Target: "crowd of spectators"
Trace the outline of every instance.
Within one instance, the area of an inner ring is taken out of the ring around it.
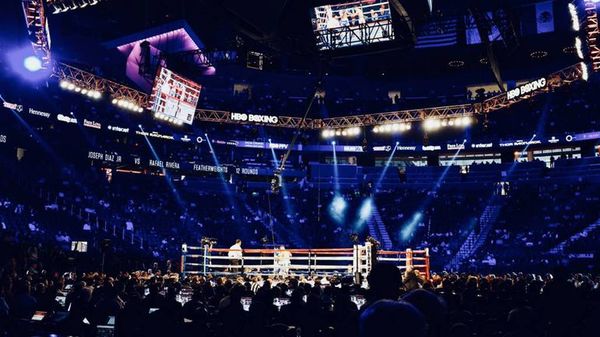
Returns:
[[[561,268],[545,274],[517,273],[496,274],[439,273],[427,278],[408,270],[403,274],[394,266],[380,263],[374,267],[364,284],[355,284],[353,278],[305,276],[290,277],[276,276],[247,276],[227,277],[173,274],[164,266],[155,265],[146,271],[120,272],[108,274],[100,272],[73,272],[57,259],[56,246],[40,245],[35,252],[30,244],[21,243],[3,234],[1,244],[0,285],[0,335],[5,336],[36,336],[43,334],[91,336],[104,335],[107,330],[117,336],[162,336],[166,334],[189,336],[380,336],[394,331],[409,336],[594,336],[598,328],[597,316],[600,309],[600,279],[590,274],[567,274]]]

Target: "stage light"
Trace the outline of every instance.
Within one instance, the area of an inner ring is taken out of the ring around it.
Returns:
[[[346,201],[338,194],[336,194],[331,203],[329,206],[328,210],[331,217],[338,223],[342,223],[344,220],[345,216],[345,212],[348,206]]]
[[[580,38],[578,37],[576,37],[575,40],[575,46],[576,52],[578,56],[580,59],[584,59],[584,56],[582,46],[582,42]]]
[[[442,128],[443,127],[446,127],[448,125],[448,121],[447,120],[443,120],[441,123]]]
[[[396,145],[397,146],[400,144],[397,140]]]
[[[66,89],[69,84],[69,82],[65,80],[61,80],[59,83],[60,88],[65,89]]]
[[[452,120],[449,120],[448,125],[450,126],[454,126],[455,123],[454,120],[450,119]]]
[[[82,89],[79,87],[75,87],[74,91],[77,93],[81,92]]]
[[[414,232],[417,227],[418,224],[421,220],[423,216],[422,212],[419,211],[414,214],[410,220],[411,221],[406,222],[400,232],[400,237],[402,241],[407,241],[411,236]]]
[[[574,3],[570,3],[568,4],[569,12],[571,17],[572,25],[572,29],[575,31],[579,31],[580,29],[580,25],[579,18],[576,5],[572,4]]]
[[[462,124],[463,126],[467,126],[471,125],[472,121],[472,119],[470,117],[466,116],[464,117],[462,117]]]
[[[32,72],[36,72],[41,70],[42,68],[42,62],[38,57],[34,56],[29,56],[24,59],[24,66],[28,71]]]
[[[589,77],[589,74],[587,64],[586,64],[583,62],[580,63],[582,75],[581,76],[582,80],[587,81],[588,81]]]
[[[67,89],[72,91],[73,90],[77,87],[73,84],[71,83],[69,83],[67,87]]]
[[[83,89],[82,88],[81,93],[84,95],[88,94],[88,90],[87,89]]]
[[[268,141],[270,143],[273,141],[269,138]]]
[[[337,144],[335,143],[337,142],[333,141],[332,140],[331,145],[335,146]]]
[[[359,211],[359,219],[363,221],[363,222],[368,220],[371,216],[373,209],[373,201],[370,197],[363,202]]]
[[[377,126],[376,125],[373,129],[374,134],[375,133],[379,133],[380,131],[379,127]]]

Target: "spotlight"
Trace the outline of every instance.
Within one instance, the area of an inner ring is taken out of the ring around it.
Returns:
[[[581,76],[582,80],[587,81],[588,81],[589,77],[588,69],[587,65],[583,62],[580,63],[582,75]]]
[[[580,59],[584,59],[584,57],[582,47],[582,42],[580,38],[578,37],[576,37],[575,40],[575,46],[576,52],[578,56]]]
[[[379,131],[380,131],[378,126],[376,126],[373,128],[373,132],[375,133],[379,133]]]
[[[443,127],[446,127],[448,125],[448,121],[447,120],[443,120],[441,123],[442,128]]]
[[[86,95],[88,92],[88,90],[86,89],[82,89],[81,92],[81,94]]]
[[[396,143],[396,147],[397,146],[400,144],[398,140]]]
[[[117,99],[113,99],[112,102],[112,104],[116,105],[118,102],[118,100]]]
[[[472,121],[472,119],[470,117],[466,116],[462,118],[462,124],[463,126],[467,126],[471,125]]]
[[[335,131],[335,135],[338,136],[342,135],[341,134],[341,132],[342,131],[339,130]]]
[[[270,143],[273,141],[269,138],[268,141]]]
[[[333,141],[330,143],[334,146],[337,144],[335,143],[337,142]]]
[[[577,8],[573,3],[569,3],[568,6],[569,11],[571,18],[572,24],[572,28],[574,31],[578,31],[580,30],[580,26],[579,17],[577,12]]]
[[[72,91],[73,90],[77,87],[73,84],[71,83],[70,83],[67,85],[67,89]]]
[[[79,87],[75,87],[74,91],[78,93],[81,92],[82,89]]]
[[[448,125],[450,126],[454,126],[455,123],[453,119],[451,119],[450,121],[449,119]]]
[[[59,83],[60,88],[65,89],[68,87],[69,83],[69,82],[65,80],[61,80]]]
[[[43,66],[42,67],[42,62],[38,57],[34,56],[29,56],[25,58],[23,63],[25,68],[29,71],[32,72],[36,72],[41,70]]]

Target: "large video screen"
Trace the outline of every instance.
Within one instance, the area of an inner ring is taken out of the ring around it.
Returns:
[[[321,6],[314,8],[312,15],[312,20],[313,28],[317,41],[317,47],[321,50],[333,50],[339,48],[364,45],[379,42],[389,41],[394,39],[394,34],[392,26],[392,17],[388,0],[366,0]]]
[[[200,85],[175,73],[164,67],[160,67],[152,90],[152,106],[151,110],[161,118],[167,118],[174,121],[192,125],[196,109],[200,95],[201,87]]]

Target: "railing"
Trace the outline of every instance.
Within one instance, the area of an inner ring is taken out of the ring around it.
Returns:
[[[372,246],[369,242],[362,245],[356,245],[350,248],[294,249],[249,249],[235,250],[220,248],[182,245],[181,268],[183,275],[191,274],[236,275],[240,274],[253,275],[341,275],[353,275],[359,274],[366,276],[372,268]],[[401,270],[412,269],[417,270],[428,279],[430,274],[430,257],[428,249],[420,250],[407,249],[403,251],[389,251],[383,250],[377,251],[377,261],[394,264]],[[241,256],[229,256],[230,252],[241,253]]]

